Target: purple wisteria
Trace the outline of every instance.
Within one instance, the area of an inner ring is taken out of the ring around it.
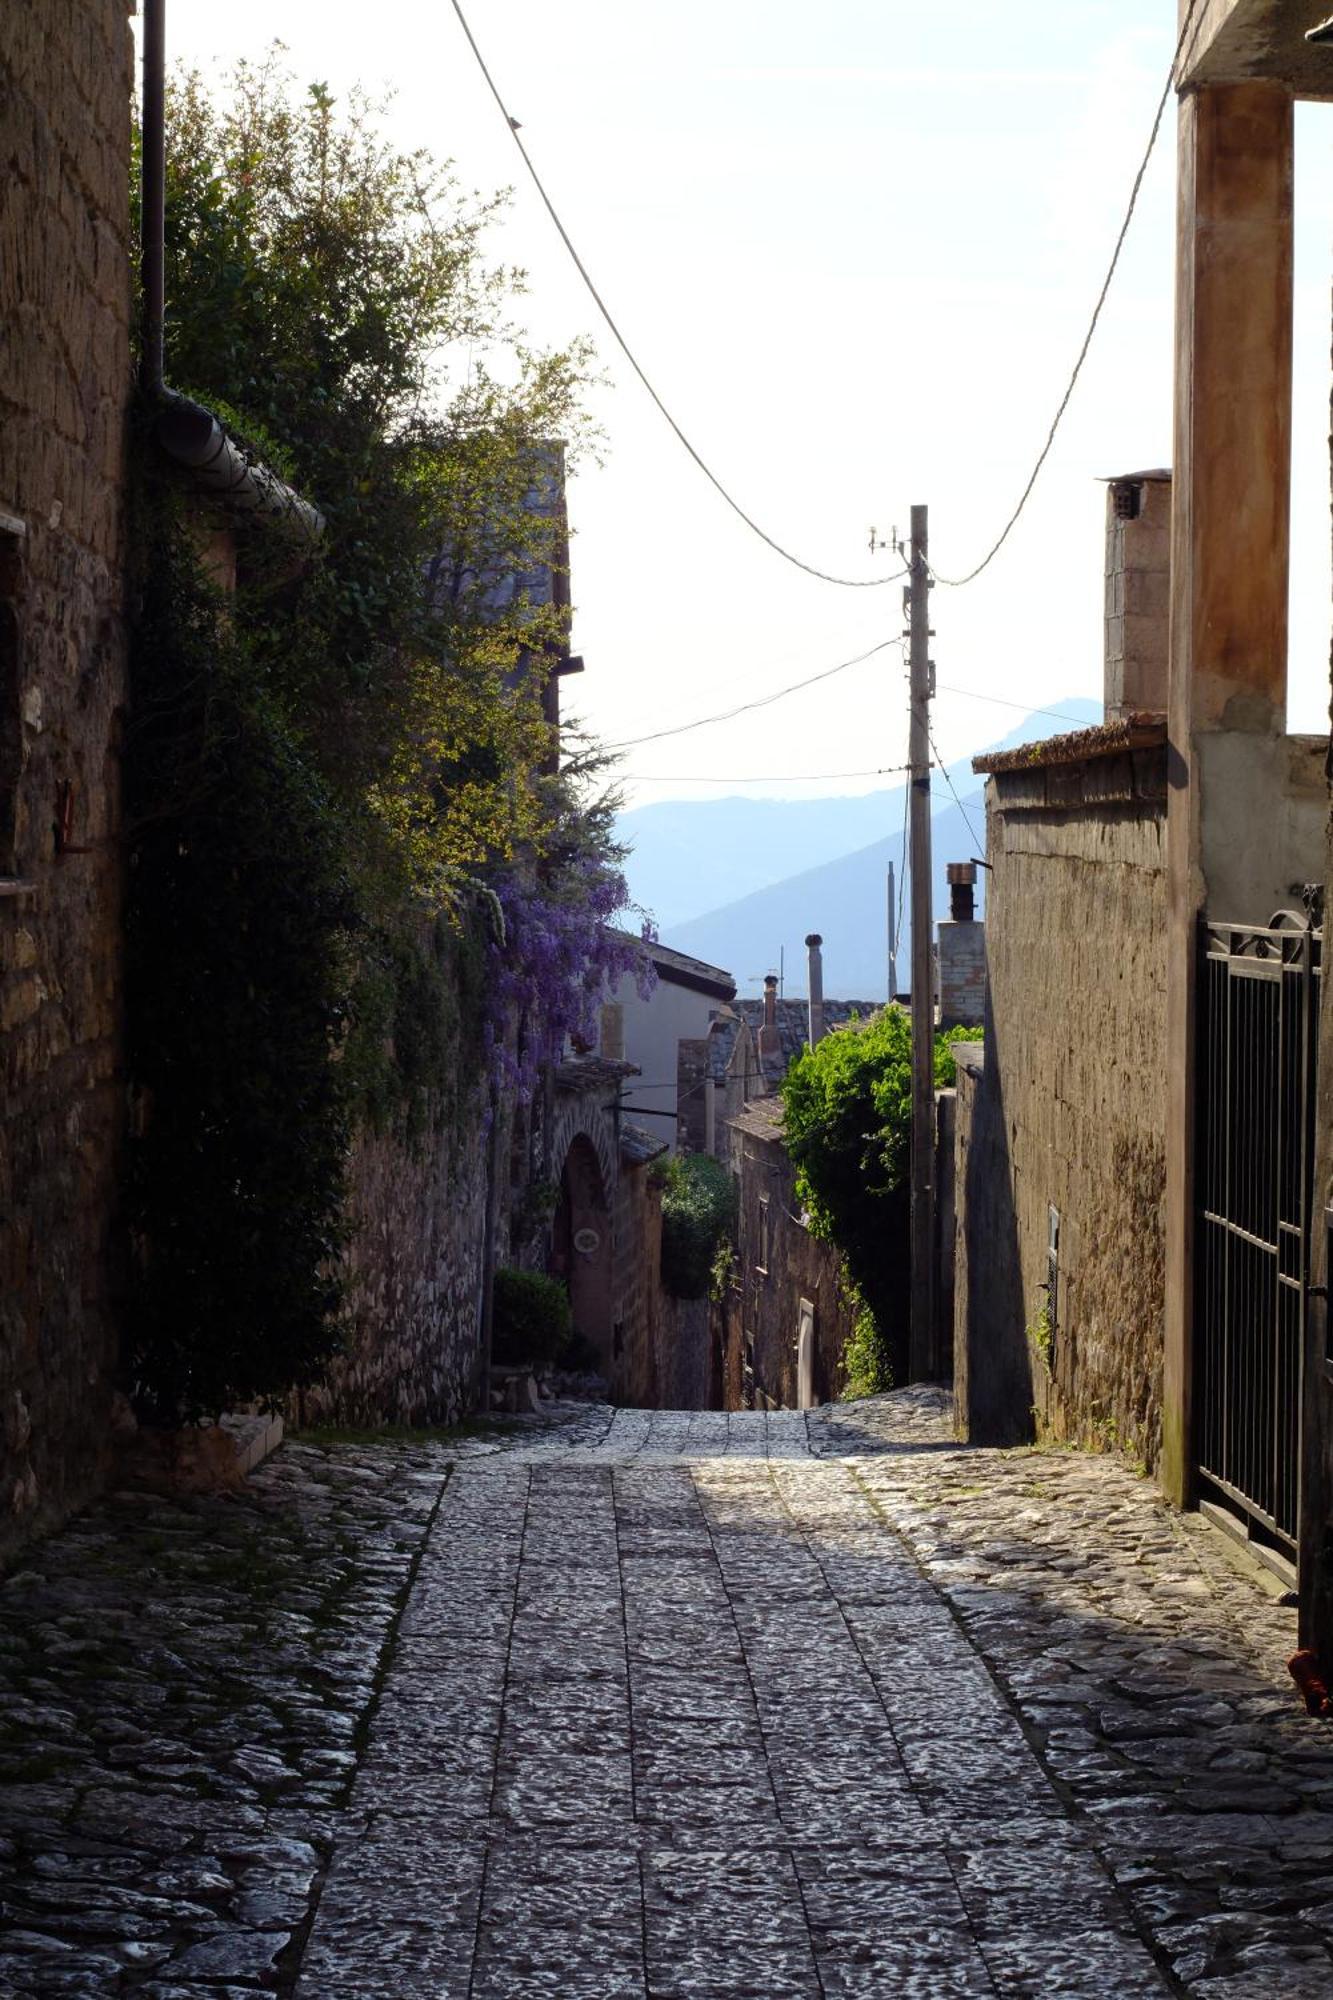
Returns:
[[[595,1046],[599,1005],[625,973],[633,973],[645,999],[656,983],[656,969],[637,941],[609,928],[609,918],[626,904],[627,890],[623,875],[604,859],[584,854],[555,871],[519,866],[491,881],[505,929],[490,942],[486,1043],[493,1084],[525,1103],[531,1099],[542,1065],[559,1060],[567,1038]]]

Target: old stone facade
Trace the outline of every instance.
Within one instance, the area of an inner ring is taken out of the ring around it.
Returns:
[[[802,1220],[795,1185],[795,1169],[783,1144],[781,1099],[769,1096],[752,1102],[727,1122],[730,1167],[738,1189],[737,1240],[732,1279],[720,1311],[724,1407],[731,1409],[793,1409],[810,1407],[837,1397],[843,1381],[841,1357],[853,1324],[839,1285],[840,1258],[834,1247],[813,1237]]]
[[[0,208],[0,795],[0,1550],[76,1505],[96,1483],[105,1459],[115,1350],[111,1240],[121,1103],[118,1074],[121,991],[118,743],[125,692],[123,601],[126,417],[131,385],[129,223],[131,47],[125,0],[8,0],[0,42],[0,128],[5,186]]]
[[[417,1140],[364,1133],[357,1142],[350,1170],[349,1213],[354,1228],[347,1255],[348,1329],[346,1342],[317,1383],[291,1398],[292,1415],[301,1423],[437,1425],[451,1423],[476,1405],[481,1357],[483,1265],[486,1227],[488,1149],[484,1092],[480,1089],[460,1122],[446,1126],[437,1122]]]
[[[1155,1464],[1160,1444],[1163,1342],[1163,1234],[1166,941],[1164,865],[1166,757],[1163,726],[1115,724],[990,760],[988,922],[989,998],[983,1050],[960,1050],[957,1119],[955,1365],[960,1414],[976,1442],[1014,1442],[1030,1435],[1034,1418],[1054,1435],[1123,1446]]]

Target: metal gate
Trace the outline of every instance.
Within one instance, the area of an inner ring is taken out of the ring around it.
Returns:
[[[1205,923],[1199,992],[1196,1298],[1194,1342],[1196,1457],[1202,1495],[1224,1503],[1244,1519],[1250,1533],[1293,1561],[1296,1553],[1299,1494],[1301,1393],[1309,1243],[1321,934],[1295,913],[1280,912],[1265,929]]]

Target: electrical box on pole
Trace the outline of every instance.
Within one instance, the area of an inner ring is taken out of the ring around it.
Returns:
[[[911,1252],[909,1373],[913,1381],[927,1380],[934,1371],[935,1228],[934,1219],[935,1125],[933,1050],[935,1026],[931,857],[929,702],[932,694],[933,669],[930,656],[928,508],[914,505],[911,516],[909,604],[910,714],[909,757],[910,815],[912,1087],[910,1245]]]

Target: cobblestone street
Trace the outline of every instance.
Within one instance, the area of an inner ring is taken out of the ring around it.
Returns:
[[[976,1453],[953,1446],[942,1396],[908,1393],[804,1416],[586,1411],[499,1438],[283,1447],[240,1500],[177,1502],[116,1495],[30,1555],[0,1588],[0,1995],[197,1996],[277,1992],[308,2000],[498,2000],[903,1995],[1327,1995],[1333,1988],[1333,1734],[1303,1715],[1285,1671],[1295,1616],[1259,1590],[1197,1521],[1175,1519],[1123,1463],[1061,1452]]]

